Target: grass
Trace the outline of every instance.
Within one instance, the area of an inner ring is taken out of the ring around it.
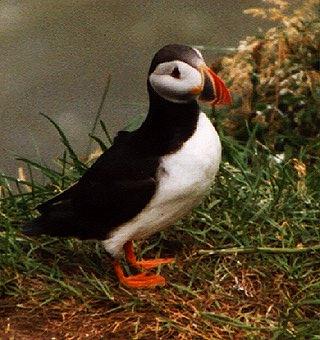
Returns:
[[[170,339],[174,338],[185,339],[320,339],[320,193],[319,189],[320,159],[315,157],[308,165],[304,164],[305,152],[302,147],[299,158],[279,161],[268,148],[256,140],[254,131],[249,131],[250,139],[244,144],[222,135],[224,158],[216,183],[202,204],[187,217],[165,232],[154,236],[137,246],[143,256],[177,256],[176,264],[158,269],[168,280],[167,286],[151,290],[130,290],[119,286],[112,269],[111,260],[100,245],[94,242],[44,237],[31,239],[19,235],[19,223],[35,215],[34,206],[66,188],[82,174],[87,165],[73,150],[62,130],[52,121],[59,133],[65,149],[54,170],[29,160],[25,160],[26,177],[19,180],[4,175],[0,176],[0,225],[4,227],[0,234],[0,338],[34,339],[39,338],[95,338]],[[36,182],[38,172],[48,178],[45,184]],[[98,144],[104,143],[102,138],[94,138]],[[107,133],[104,144],[108,145],[109,137]]]

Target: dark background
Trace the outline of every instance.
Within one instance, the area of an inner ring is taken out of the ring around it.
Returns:
[[[0,171],[16,176],[18,163],[14,160],[15,154],[50,164],[60,154],[62,149],[56,132],[44,118],[39,115],[39,110],[54,118],[63,128],[81,156],[87,151],[88,137],[108,75],[111,75],[111,84],[102,116],[112,134],[123,126],[132,115],[139,113],[145,114],[147,109],[146,82],[146,74],[153,54],[164,45],[170,43],[178,43],[209,46],[209,50],[203,53],[209,65],[217,55],[213,47],[236,47],[245,36],[257,33],[260,28],[264,30],[272,24],[241,14],[245,8],[262,5],[262,1],[245,0],[179,1],[156,1],[46,0],[40,1],[33,0],[13,1],[0,1]]]

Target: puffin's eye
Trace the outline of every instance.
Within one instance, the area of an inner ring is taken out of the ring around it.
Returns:
[[[171,76],[178,79],[180,78],[180,72],[178,68],[179,67],[174,67],[173,71],[171,72]]]

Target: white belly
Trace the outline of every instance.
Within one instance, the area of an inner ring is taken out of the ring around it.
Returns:
[[[158,185],[156,193],[148,204],[134,219],[121,225],[114,230],[109,239],[103,241],[106,250],[116,257],[121,254],[123,245],[129,240],[134,240],[146,238],[156,232],[169,226],[185,215],[195,206],[200,202],[210,186],[218,170],[221,158],[221,146],[219,137],[214,127],[204,113],[200,113],[197,127],[193,135],[183,145],[176,153],[167,155],[162,157],[157,175]]]

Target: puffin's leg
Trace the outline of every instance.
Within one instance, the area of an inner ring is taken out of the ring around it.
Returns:
[[[125,275],[122,268],[121,267],[119,260],[115,260],[113,264],[115,272],[120,282],[124,285],[133,288],[151,288],[156,286],[160,286],[165,284],[165,278],[159,275],[149,275],[146,273],[142,273],[130,276],[125,276]]]
[[[125,243],[124,248],[126,258],[129,263],[134,267],[140,269],[151,269],[156,267],[162,264],[167,264],[172,263],[176,260],[173,258],[163,258],[143,260],[138,261],[136,258],[134,251],[133,241],[129,241]]]

